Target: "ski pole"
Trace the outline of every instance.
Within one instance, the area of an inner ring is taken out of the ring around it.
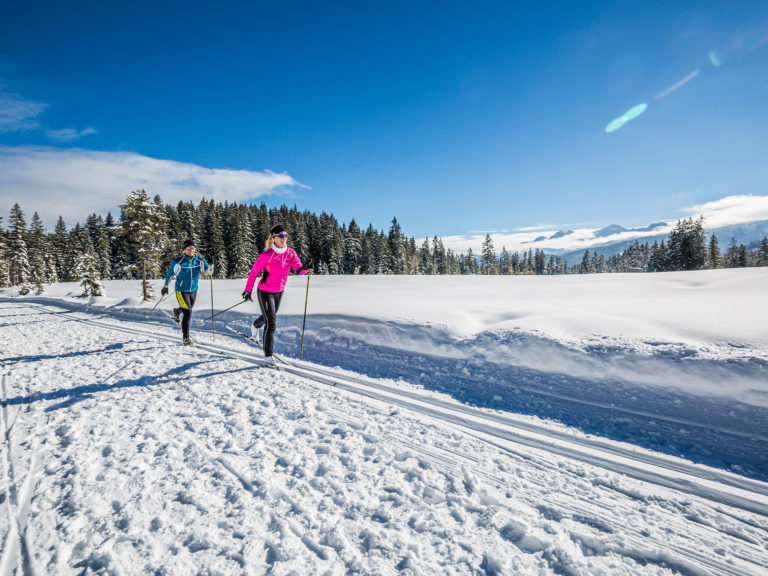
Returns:
[[[303,349],[304,335],[306,319],[307,304],[308,300],[309,282],[309,278],[311,274],[307,274],[307,285],[306,289],[305,302],[304,315],[302,327],[301,343],[300,354],[300,361],[303,356]]]
[[[246,302],[246,300],[242,300],[234,305],[211,316],[211,317],[201,320],[200,321],[201,324],[208,321],[213,319],[213,318]]]
[[[164,301],[167,297],[167,295],[161,297],[152,309],[152,310],[144,317],[148,319],[160,303]]]
[[[212,258],[211,269],[210,279],[211,289],[211,310],[212,314],[211,318],[212,326],[212,341],[216,342],[215,341],[215,322],[213,321],[214,315],[213,288],[213,260]]]

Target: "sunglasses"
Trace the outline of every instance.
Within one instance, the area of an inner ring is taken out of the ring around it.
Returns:
[[[277,237],[282,238],[287,238],[288,236],[288,234],[286,233],[281,233],[277,235]]]

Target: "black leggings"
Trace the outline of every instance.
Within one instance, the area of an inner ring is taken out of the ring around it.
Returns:
[[[184,292],[176,291],[176,296],[180,307],[174,309],[174,313],[177,317],[181,312],[183,316],[181,324],[184,339],[189,337],[189,329],[192,313],[192,309],[195,303],[197,291],[191,292]]]
[[[280,304],[283,292],[271,293],[262,291],[257,289],[257,298],[261,311],[261,315],[253,322],[254,326],[258,329],[264,326],[264,331],[263,344],[265,357],[273,354],[274,337],[276,326],[276,317]]]

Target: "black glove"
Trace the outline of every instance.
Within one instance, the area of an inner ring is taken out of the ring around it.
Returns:
[[[168,294],[168,290],[167,286],[163,286],[163,287],[161,290],[161,296],[165,296]]]
[[[247,291],[245,291],[242,293],[242,297],[244,301],[252,301],[252,293]]]
[[[299,273],[306,270],[311,272],[312,260],[313,259],[309,259],[306,263],[301,266],[297,271]]]

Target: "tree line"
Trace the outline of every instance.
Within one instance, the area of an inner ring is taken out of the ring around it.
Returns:
[[[703,218],[680,220],[665,242],[650,245],[636,242],[620,254],[608,257],[586,250],[580,264],[569,265],[559,256],[548,256],[540,249],[509,253],[504,246],[498,254],[488,234],[478,256],[470,249],[462,255],[446,248],[438,236],[419,242],[405,235],[395,216],[388,231],[374,229],[370,223],[364,231],[353,218],[348,225],[339,223],[332,214],[318,214],[287,207],[269,208],[264,204],[219,203],[204,199],[198,204],[180,202],[176,205],[164,204],[159,196],[150,197],[144,189],[131,192],[120,206],[119,218],[92,214],[70,229],[59,216],[53,232],[47,233],[36,211],[27,227],[26,218],[18,203],[11,208],[7,230],[0,219],[0,287],[18,286],[20,294],[41,293],[47,283],[80,281],[84,296],[103,295],[102,279],[141,279],[144,298],[152,298],[150,280],[164,277],[168,263],[180,253],[183,240],[189,238],[195,242],[199,252],[215,265],[215,278],[245,278],[261,250],[272,226],[280,222],[290,231],[289,242],[304,262],[311,260],[314,274],[350,274],[495,275],[530,274],[543,275],[620,272],[645,272],[768,265],[768,241],[765,237],[757,249],[751,251],[734,240],[722,255],[714,234],[706,239]]]

